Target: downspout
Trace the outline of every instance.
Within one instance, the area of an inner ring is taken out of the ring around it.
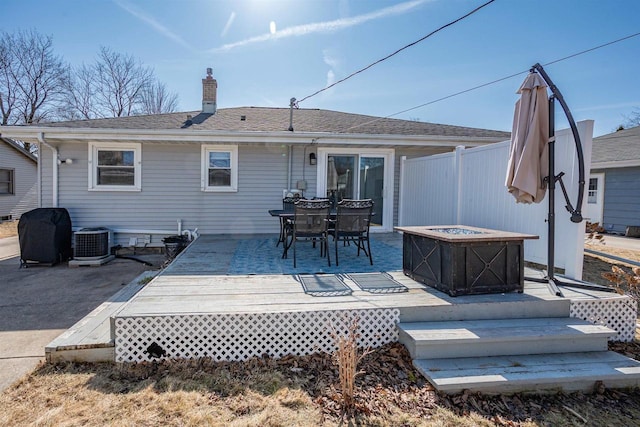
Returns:
[[[42,155],[41,155],[43,148],[42,144],[38,143],[38,147],[37,168],[37,198],[38,202],[37,207],[42,209]]]
[[[58,151],[57,147],[55,147],[47,143],[44,137],[44,133],[40,132],[37,138],[40,144],[44,145],[51,149],[53,153],[52,160],[52,207],[58,207]],[[42,204],[42,202],[39,203]]]

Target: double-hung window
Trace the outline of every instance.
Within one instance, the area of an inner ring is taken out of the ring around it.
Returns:
[[[141,144],[137,143],[120,144],[98,143],[89,143],[89,182],[88,186],[89,190],[102,191],[141,191]]]
[[[236,192],[238,188],[238,150],[237,146],[223,145],[202,145],[202,168],[201,175],[202,191],[213,192]]]
[[[11,195],[15,194],[14,171],[13,169],[0,168],[0,195]]]

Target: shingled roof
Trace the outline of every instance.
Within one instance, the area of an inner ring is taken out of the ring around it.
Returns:
[[[640,161],[640,126],[593,138],[592,151],[592,159],[591,163],[595,166],[599,163],[616,162]]]
[[[100,129],[157,130],[173,129],[200,130],[239,132],[288,132],[290,112],[289,108],[246,107],[220,109],[214,114],[206,114],[199,111],[100,119],[71,121],[52,123],[41,123],[37,126],[54,127]],[[313,132],[339,134],[415,135],[426,135],[460,137],[483,137],[509,139],[510,132],[420,122],[414,121],[384,118],[319,109],[294,109],[293,114],[293,124],[294,132]]]

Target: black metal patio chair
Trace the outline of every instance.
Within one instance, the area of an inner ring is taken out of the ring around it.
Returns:
[[[294,216],[291,233],[291,240],[290,245],[293,245],[294,263],[294,268],[296,268],[296,242],[300,240],[306,241],[319,242],[321,255],[322,256],[326,255],[329,267],[331,265],[328,247],[328,230],[331,204],[328,200],[324,199],[313,200],[301,199],[294,205]]]
[[[291,228],[293,222],[291,218],[280,216],[280,236],[277,242],[276,247],[281,243],[286,244],[285,238],[289,234],[291,234]],[[301,199],[300,195],[296,193],[292,196],[288,196],[283,198],[282,203],[282,209],[285,213],[289,213],[293,214],[294,210],[295,203]]]
[[[369,199],[355,200],[351,199],[343,199],[337,205],[336,219],[330,227],[329,234],[333,236],[335,248],[335,255],[336,265],[339,265],[338,252],[338,242],[342,241],[346,244],[353,242],[357,245],[357,254],[359,257],[361,249],[369,258],[370,264],[373,265],[370,243],[369,234],[373,205],[373,201]]]

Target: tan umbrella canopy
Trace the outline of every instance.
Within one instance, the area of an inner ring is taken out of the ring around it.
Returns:
[[[335,159],[331,156],[329,156],[328,160],[327,175],[328,173],[327,184],[327,190],[331,191],[332,189],[333,191],[337,190],[338,184],[338,173],[336,169],[335,163]]]
[[[532,72],[527,77],[517,92],[521,97],[516,103],[512,130],[510,154],[505,185],[518,203],[540,203],[544,198],[547,186],[545,179],[549,174],[548,146],[549,138],[549,103],[547,93],[547,85],[544,79],[537,73]]]

